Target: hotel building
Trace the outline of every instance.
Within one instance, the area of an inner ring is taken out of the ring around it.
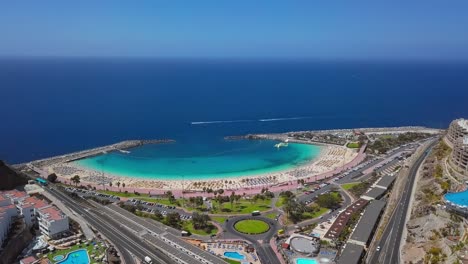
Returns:
[[[463,137],[468,136],[468,120],[464,119],[458,119],[453,121],[452,121],[450,125],[448,130],[447,137],[448,141],[453,145],[455,145],[458,139]]]
[[[20,214],[24,217],[25,223],[28,227],[33,226],[36,222],[36,217],[37,213],[36,211],[49,205],[48,203],[35,197],[27,197],[27,198],[20,200],[17,205]]]
[[[14,217],[22,217],[27,227],[31,227],[37,224],[41,233],[50,238],[55,238],[62,233],[69,230],[69,218],[57,208],[51,205],[47,202],[36,197],[31,197],[24,192],[16,190],[11,190],[0,192],[0,247],[1,247],[8,234]]]
[[[454,144],[450,162],[453,168],[458,172],[466,176],[468,176],[468,136],[464,136],[466,137],[456,139],[455,144]]]
[[[55,238],[64,232],[69,231],[69,221],[68,217],[64,213],[54,206],[48,206],[38,210],[38,218],[39,228],[42,233],[50,238]]]

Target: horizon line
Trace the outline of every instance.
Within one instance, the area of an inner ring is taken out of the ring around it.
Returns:
[[[468,58],[453,58],[417,57],[365,57],[361,58],[355,57],[327,57],[304,57],[292,56],[288,57],[284,56],[155,56],[133,55],[0,55],[0,60],[5,59],[137,59],[173,61],[244,61],[276,61],[317,62],[460,62],[468,62]]]

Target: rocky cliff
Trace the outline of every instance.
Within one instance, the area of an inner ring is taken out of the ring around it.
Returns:
[[[0,190],[8,190],[13,189],[19,185],[23,185],[27,183],[27,178],[26,176],[22,174],[17,172],[4,163],[1,159],[0,162]]]

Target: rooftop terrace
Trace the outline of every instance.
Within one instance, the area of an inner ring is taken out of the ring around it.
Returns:
[[[49,206],[51,207],[46,207],[39,210],[40,214],[41,214],[43,219],[47,220],[51,220],[55,221],[60,220],[66,218],[66,215],[61,211],[57,208],[54,206]]]

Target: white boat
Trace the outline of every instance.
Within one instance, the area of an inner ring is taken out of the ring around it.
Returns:
[[[275,147],[279,149],[279,148],[283,147],[287,147],[288,145],[288,143],[280,142],[282,143],[275,144]]]

